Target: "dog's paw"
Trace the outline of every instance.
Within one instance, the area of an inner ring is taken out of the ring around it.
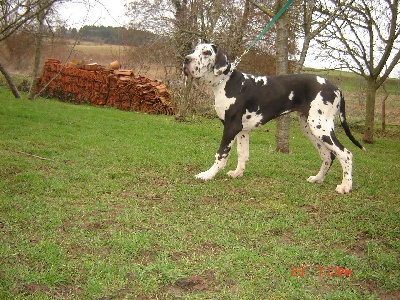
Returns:
[[[341,194],[346,194],[350,192],[351,188],[350,186],[343,184],[339,185],[338,184],[336,188],[336,192],[337,192]]]
[[[310,176],[307,180],[308,182],[315,183],[320,183],[324,181],[324,178],[321,178],[317,176]]]
[[[207,172],[202,172],[196,175],[195,176],[196,179],[205,180],[203,181],[210,180],[215,176],[211,176],[209,172],[205,171]]]
[[[243,176],[243,170],[236,170],[232,171],[230,171],[226,174],[230,177],[233,178],[238,178]]]

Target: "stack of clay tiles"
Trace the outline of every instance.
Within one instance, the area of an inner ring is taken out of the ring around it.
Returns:
[[[128,111],[139,111],[148,113],[172,115],[175,114],[175,107],[171,100],[171,94],[162,82],[141,76],[134,76],[133,70],[109,69],[105,69],[101,66],[96,64],[82,64],[68,63],[64,65],[58,60],[52,59],[48,59],[45,63],[43,69],[42,77],[37,78],[36,92],[44,96],[57,98],[61,100],[78,104],[89,104],[97,106],[109,106]]]

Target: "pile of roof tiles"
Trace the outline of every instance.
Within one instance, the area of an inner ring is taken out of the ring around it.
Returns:
[[[133,70],[119,70],[105,69],[101,66],[96,64],[84,64],[80,65],[72,63],[68,63],[64,65],[58,60],[52,59],[48,59],[45,63],[43,69],[42,77],[37,78],[36,92],[49,97],[54,97],[64,101],[80,104],[89,104],[97,106],[109,106],[128,111],[139,111],[148,113],[172,115],[175,114],[176,109],[171,100],[171,94],[162,82],[141,76],[134,76]]]

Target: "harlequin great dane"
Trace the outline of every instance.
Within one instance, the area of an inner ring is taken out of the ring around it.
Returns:
[[[281,115],[294,111],[298,112],[302,131],[317,149],[322,160],[322,165],[318,174],[308,178],[308,182],[322,182],[335,157],[339,158],[343,171],[342,183],[336,187],[336,191],[342,194],[350,192],[352,188],[352,153],[341,144],[334,133],[334,117],[339,111],[341,124],[350,140],[359,148],[364,149],[362,145],[353,137],[346,121],[344,99],[341,91],[329,81],[319,76],[306,74],[298,75],[268,76],[256,76],[242,73],[233,68],[226,54],[221,48],[211,44],[199,44],[191,55],[186,55],[183,66],[185,75],[195,78],[202,78],[212,87],[215,97],[215,110],[224,125],[222,140],[218,151],[215,156],[215,161],[209,170],[198,174],[196,178],[204,180],[212,179],[218,171],[224,169],[231,149],[236,138],[237,141],[238,163],[236,169],[227,173],[233,178],[242,176],[245,169],[245,164],[249,157],[249,131]]]

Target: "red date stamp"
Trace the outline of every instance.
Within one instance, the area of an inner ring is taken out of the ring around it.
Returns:
[[[329,266],[325,267],[321,266],[316,266],[318,267],[314,270],[317,272],[318,276],[325,277],[332,277],[351,276],[352,272],[352,269],[348,269],[335,266]],[[291,271],[291,276],[301,277],[305,276],[305,267],[293,267]]]

